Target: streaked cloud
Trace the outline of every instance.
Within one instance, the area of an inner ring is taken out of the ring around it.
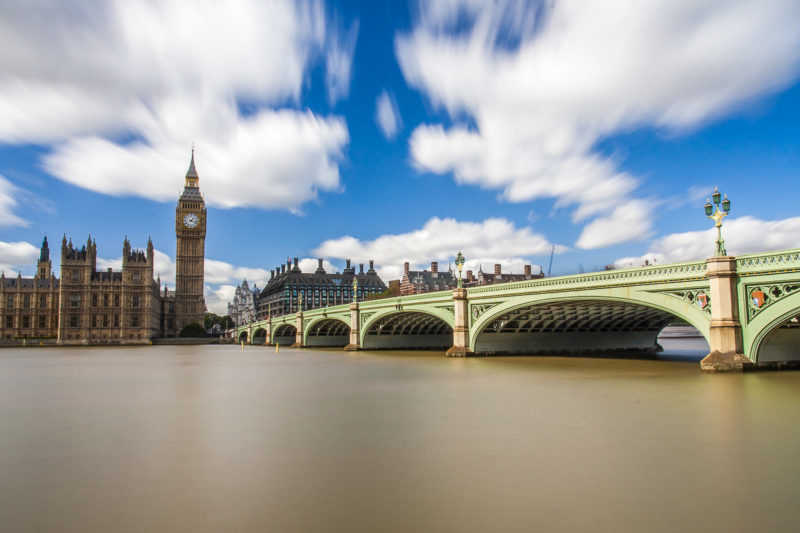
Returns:
[[[28,222],[15,214],[14,211],[18,206],[18,202],[16,198],[20,191],[16,186],[0,175],[0,226],[28,226]]]
[[[386,139],[390,140],[394,139],[398,132],[402,127],[402,122],[397,103],[393,95],[384,89],[379,95],[376,100],[375,120],[381,131]]]
[[[340,191],[338,164],[350,139],[344,119],[282,107],[299,104],[311,67],[323,58],[332,99],[346,98],[358,25],[332,24],[322,2],[235,0],[230,2],[121,0],[108,2],[90,1],[77,4],[3,4],[0,8],[0,47],[9,52],[0,58],[0,142],[52,144],[53,149],[43,160],[46,170],[64,181],[106,194],[142,196],[159,200],[173,199],[187,163],[189,146],[197,144],[202,184],[211,205],[295,209],[324,191]]]
[[[408,233],[384,235],[370,241],[363,241],[351,235],[325,241],[313,252],[321,257],[352,258],[356,263],[365,263],[370,259],[374,259],[377,272],[385,281],[402,278],[403,263],[407,261],[417,269],[429,268],[430,261],[439,261],[440,269],[445,270],[448,263],[453,261],[459,250],[467,257],[464,269],[478,270],[481,265],[491,270],[496,262],[503,265],[506,271],[513,270],[521,274],[524,265],[532,262],[525,257],[549,254],[553,245],[543,236],[526,227],[517,229],[511,221],[500,218],[492,218],[479,222],[458,221],[450,218],[442,219],[435,217],[427,221],[422,228]],[[556,251],[560,253],[566,251],[567,247],[557,246]]]
[[[652,229],[649,220],[628,228],[616,206],[634,200],[640,179],[619,169],[619,162],[597,152],[596,144],[605,138],[639,128],[660,128],[676,135],[731,112],[748,101],[786,86],[797,76],[800,55],[800,4],[792,0],[766,2],[755,0],[675,2],[668,0],[603,2],[563,1],[545,3],[460,1],[419,3],[419,16],[410,32],[396,36],[395,51],[406,81],[448,114],[452,124],[429,123],[416,126],[409,141],[412,160],[423,172],[452,173],[456,182],[500,190],[503,199],[517,203],[543,197],[556,199],[556,207],[574,206],[573,223],[584,223],[598,216],[596,225],[590,222],[576,244],[581,247],[605,246],[646,237]],[[601,237],[600,231],[612,227],[626,230]]]

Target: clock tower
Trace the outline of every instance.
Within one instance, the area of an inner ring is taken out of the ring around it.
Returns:
[[[195,166],[193,148],[190,165],[185,177],[185,186],[176,208],[176,276],[175,309],[176,326],[178,333],[186,325],[195,322],[203,325],[205,312],[204,291],[204,248],[206,232],[206,207],[199,189],[199,179]]]

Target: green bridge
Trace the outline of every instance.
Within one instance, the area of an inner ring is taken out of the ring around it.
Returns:
[[[772,367],[800,365],[800,249],[730,257],[714,257],[707,260],[524,281],[367,301],[310,310],[251,323],[236,329],[239,342],[293,346],[340,346],[347,350],[414,349],[441,349],[451,356],[506,354],[539,354],[642,353],[658,351],[657,336],[667,324],[689,324],[707,340],[711,352],[700,364],[705,371],[738,371],[761,366]]]

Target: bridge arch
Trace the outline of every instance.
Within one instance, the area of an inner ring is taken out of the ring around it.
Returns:
[[[773,303],[753,318],[747,325],[743,333],[744,353],[750,355],[751,360],[758,363],[773,363],[800,360],[800,292],[795,292]]]
[[[253,331],[251,342],[251,344],[260,345],[264,345],[267,341],[267,333],[266,329],[259,327]]]
[[[245,330],[240,332],[237,339],[239,343],[244,342],[244,343],[248,343],[248,331]]]
[[[296,341],[296,335],[297,329],[295,325],[289,323],[286,323],[275,326],[272,336],[272,344],[293,345]]]
[[[328,317],[321,317],[314,320],[304,327],[304,346],[323,346],[330,347],[345,346],[349,343],[350,325],[340,318]]]
[[[368,317],[361,329],[361,345],[363,349],[406,349],[449,348],[453,342],[453,317],[445,312],[414,310],[404,311],[393,310]]]
[[[548,294],[516,297],[489,309],[475,321],[470,330],[470,345],[476,354],[507,353],[579,353],[627,351],[656,351],[658,334],[668,323],[685,322],[696,328],[708,342],[710,315],[696,305],[668,296],[625,289],[626,295],[600,294],[577,294],[554,298]]]

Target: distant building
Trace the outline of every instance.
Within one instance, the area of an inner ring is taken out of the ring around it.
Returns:
[[[257,312],[256,309],[256,304],[260,291],[257,286],[250,288],[246,279],[244,279],[241,285],[237,285],[235,292],[233,301],[228,304],[228,314],[236,327],[256,321]]]
[[[502,273],[502,269],[500,264],[494,264],[494,273],[484,273],[480,267],[477,275],[473,275],[473,271],[467,270],[463,285],[467,287],[481,286],[486,285],[543,278],[544,276],[541,270],[537,273],[533,275],[531,265],[525,265],[522,274]]]
[[[404,262],[404,274],[400,284],[400,295],[416,294],[446,290],[452,290],[457,287],[457,274],[450,269],[446,272],[439,272],[437,262],[432,262],[430,270],[416,271],[411,271],[409,263]],[[502,273],[501,264],[494,264],[494,273],[484,273],[481,267],[476,276],[471,269],[466,272],[461,284],[465,287],[471,287],[541,278],[543,273],[533,274],[531,265],[525,265],[523,274]]]
[[[353,279],[358,281],[356,297],[358,301],[363,301],[370,295],[385,292],[386,286],[374,269],[374,261],[370,260],[368,272],[364,272],[364,265],[360,263],[358,274],[350,261],[346,259],[346,267],[342,273],[328,274],[323,267],[323,259],[318,259],[318,267],[314,273],[303,273],[298,266],[298,258],[294,258],[293,265],[291,261],[272,270],[270,279],[260,294],[256,303],[258,319],[297,312],[301,307],[300,302],[302,298],[302,309],[310,309],[353,302]]]
[[[58,329],[59,295],[59,279],[54,276],[50,259],[47,239],[45,236],[40,252],[36,272],[33,278],[23,278],[20,274],[15,278],[6,278],[4,273],[0,273],[0,332],[1,339],[29,338],[56,338]]]
[[[409,262],[405,262],[403,278],[400,281],[400,295],[405,295],[416,294],[446,290],[451,290],[455,288],[457,284],[457,279],[453,272],[449,270],[446,272],[439,272],[438,267],[438,262],[431,262],[430,271],[426,270],[418,271],[411,271]]]

